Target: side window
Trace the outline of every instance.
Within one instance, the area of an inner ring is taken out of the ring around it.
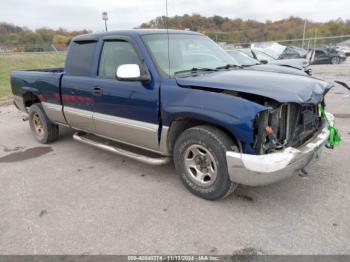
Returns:
[[[316,50],[316,56],[320,57],[325,55],[325,53],[324,52],[320,50]]]
[[[78,76],[86,76],[90,75],[91,70],[93,63],[94,54],[96,46],[96,42],[83,42],[79,43],[75,42],[74,45],[70,65],[69,63],[68,71],[69,75]]]
[[[135,50],[132,45],[128,42],[124,41],[105,41],[103,47],[99,66],[98,75],[103,78],[115,78],[117,69],[120,65],[127,64],[142,64]]]

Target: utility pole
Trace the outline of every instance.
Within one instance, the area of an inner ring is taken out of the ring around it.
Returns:
[[[305,37],[306,29],[307,21],[305,18],[303,33],[302,48],[304,48]]]
[[[104,20],[105,24],[105,30],[107,33],[108,29],[107,26],[108,14],[105,10],[102,14],[102,20]]]
[[[315,33],[314,42],[314,49],[316,49],[317,33],[318,31],[319,30],[315,29]]]

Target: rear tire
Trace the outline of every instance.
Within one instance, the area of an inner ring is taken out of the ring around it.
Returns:
[[[34,104],[30,107],[29,114],[29,120],[30,128],[35,139],[39,142],[43,144],[51,143],[59,138],[59,126],[51,122],[46,115],[41,105],[42,104]]]
[[[174,162],[177,172],[186,188],[195,195],[208,200],[216,200],[225,198],[233,192],[238,185],[232,182],[229,177],[228,173],[226,157],[226,152],[230,150],[233,151],[238,151],[238,148],[232,139],[224,132],[217,128],[209,126],[197,126],[188,129],[183,132],[176,141],[173,154]]]

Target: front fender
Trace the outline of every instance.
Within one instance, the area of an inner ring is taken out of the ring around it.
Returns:
[[[186,88],[169,88],[161,95],[162,107],[162,120],[163,124],[169,126],[173,120],[180,118],[187,118],[200,120],[214,124],[223,127],[227,130],[249,151],[248,153],[253,153],[244,145],[249,145],[253,142],[254,136],[254,131],[253,126],[255,118],[258,112],[268,109],[266,107],[242,98],[232,95],[208,91]]]

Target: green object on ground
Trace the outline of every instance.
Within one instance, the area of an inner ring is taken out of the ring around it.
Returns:
[[[341,137],[338,131],[334,126],[330,125],[329,124],[328,128],[330,132],[329,138],[328,141],[331,146],[334,146],[339,144],[341,140]]]
[[[320,106],[320,108],[321,116],[325,118],[328,124],[329,135],[328,142],[331,147],[333,147],[337,145],[341,142],[341,137],[337,129],[334,125],[334,123],[331,123],[327,117],[324,106]]]

